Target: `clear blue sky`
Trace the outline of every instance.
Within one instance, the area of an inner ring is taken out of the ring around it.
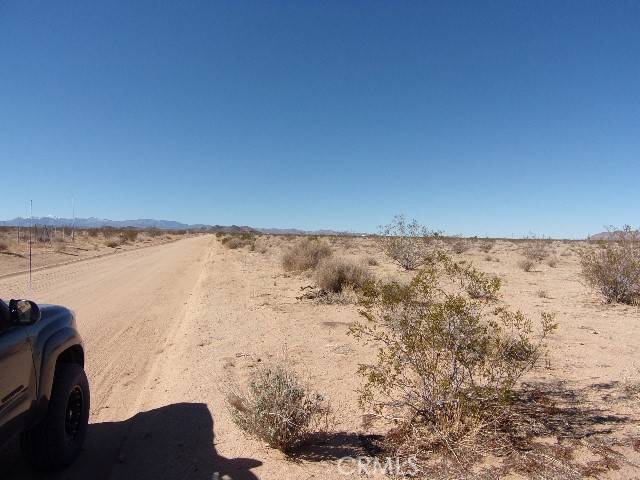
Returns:
[[[344,1],[102,1],[0,1],[0,166],[4,175],[0,219],[27,214],[28,199],[34,199],[34,215],[71,216],[71,197],[75,197],[77,215],[119,219],[144,217],[208,223],[372,231],[400,212],[449,233],[506,235],[536,233],[573,238],[602,230],[604,224],[640,223],[640,1]]]

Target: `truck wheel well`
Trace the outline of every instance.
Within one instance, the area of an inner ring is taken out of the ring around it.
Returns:
[[[79,345],[74,345],[63,351],[58,357],[56,363],[56,368],[61,364],[75,364],[79,365],[84,368],[84,353],[83,348]]]

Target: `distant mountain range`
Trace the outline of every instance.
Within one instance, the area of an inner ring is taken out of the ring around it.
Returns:
[[[76,219],[51,217],[36,217],[32,219],[20,217],[0,222],[0,226],[13,226],[28,227],[32,222],[37,225],[55,227],[69,227],[73,225],[79,229],[108,227],[117,228],[136,228],[145,229],[154,228],[166,230],[204,230],[216,232],[237,233],[255,233],[301,235],[352,235],[352,233],[327,230],[308,231],[297,229],[263,228],[257,228],[233,225],[229,226],[200,224],[187,224],[175,221],[167,220],[144,219],[126,220],[117,220],[101,219],[93,217]]]
[[[320,230],[304,230],[292,228],[288,229],[278,228],[256,228],[255,230],[261,233],[267,234],[280,235],[360,235],[360,234],[352,232],[339,231],[322,229]]]
[[[175,221],[167,220],[144,219],[126,220],[117,220],[101,219],[93,217],[72,219],[68,218],[46,217],[34,217],[33,219],[18,217],[13,219],[4,221],[0,221],[0,226],[17,226],[26,227],[30,225],[32,221],[37,225],[41,225],[61,227],[69,227],[74,225],[78,228],[99,228],[103,227],[124,228],[136,228],[145,229],[154,228],[166,230],[191,230],[202,229],[216,231],[255,232],[256,230],[246,226],[228,226],[197,224],[187,224]]]
[[[606,231],[608,232],[603,232],[592,235],[587,238],[590,240],[596,241],[601,240],[612,240],[619,239],[622,234],[623,236],[623,231]],[[636,235],[640,234],[640,230],[635,232]]]

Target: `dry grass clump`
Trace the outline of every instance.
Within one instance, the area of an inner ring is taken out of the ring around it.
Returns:
[[[461,254],[469,250],[470,246],[469,242],[464,239],[457,239],[452,245],[452,251],[457,254]]]
[[[484,252],[485,253],[489,253],[493,248],[495,244],[495,240],[491,240],[487,239],[487,240],[482,241],[479,246],[480,251]]]
[[[550,252],[550,242],[542,238],[528,238],[525,242],[522,248],[522,255],[527,259],[536,262],[540,262],[544,260],[549,256]]]
[[[369,256],[368,258],[367,256],[366,263],[370,266],[378,266],[379,264],[378,260],[374,257],[373,256]]]
[[[377,362],[360,366],[359,372],[365,379],[360,400],[362,405],[398,425],[390,436],[397,451],[429,455],[436,451],[448,455],[485,431],[495,431],[497,419],[508,417],[518,380],[536,365],[545,351],[545,339],[556,327],[551,314],[543,313],[539,326],[521,313],[496,304],[500,284],[471,266],[457,264],[444,255],[439,255],[433,262],[421,269],[408,285],[391,282],[368,283],[364,288],[361,314],[366,321],[354,324],[349,332],[357,338],[378,347]],[[472,296],[467,286],[471,284],[479,289]]]
[[[255,236],[249,233],[244,233],[239,235],[225,236],[220,239],[221,243],[225,246],[230,249],[236,249],[243,248],[249,245],[252,250],[255,248],[255,243],[256,241]]]
[[[438,232],[432,231],[421,225],[415,220],[408,221],[404,215],[397,215],[389,225],[380,228],[380,233],[377,238],[386,254],[400,266],[407,270],[413,270],[424,264],[433,254],[435,239],[440,236]]]
[[[548,293],[547,291],[543,289],[538,289],[540,290],[537,290],[536,294],[539,298],[543,298],[547,299],[550,298]]]
[[[580,252],[580,261],[582,269],[582,275],[588,285],[595,289],[603,298],[608,303],[640,304],[640,231],[632,230],[630,226],[625,226],[622,231],[612,231],[615,240],[607,241],[598,248],[588,248]]]
[[[121,245],[120,241],[118,240],[107,240],[105,243],[106,246],[110,248],[115,248]]]
[[[261,254],[265,254],[267,253],[269,249],[269,245],[266,239],[265,239],[261,237],[255,240],[250,246],[250,250]]]
[[[314,276],[319,287],[322,291],[338,293],[348,286],[355,288],[353,289],[361,288],[366,282],[371,280],[371,276],[366,266],[362,265],[351,260],[340,258],[328,257],[320,261],[315,269]]]
[[[292,370],[281,364],[262,366],[251,376],[247,392],[236,391],[227,395],[227,402],[233,421],[245,432],[288,454],[312,433],[321,429],[326,425],[329,409],[328,405],[323,396],[310,390]]]
[[[556,268],[558,266],[559,260],[555,255],[550,257],[549,257],[546,262],[547,265],[552,268]]]
[[[533,271],[536,265],[536,262],[530,259],[526,258],[521,260],[518,263],[518,267],[524,271],[529,272]]]
[[[321,260],[332,255],[331,247],[326,243],[320,240],[305,238],[297,242],[283,253],[282,260],[282,265],[284,270],[301,272],[310,269],[315,268]]]
[[[137,240],[139,232],[137,230],[129,229],[125,229],[120,232],[120,235],[123,240],[129,242],[133,243]]]
[[[110,227],[104,227],[100,230],[102,234],[105,239],[109,239],[112,237],[116,235],[116,230]]]
[[[245,241],[238,237],[231,237],[226,239],[227,240],[222,242],[227,248],[232,249],[236,249],[244,247],[247,243]]]

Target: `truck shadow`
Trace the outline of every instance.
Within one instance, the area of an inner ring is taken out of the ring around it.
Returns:
[[[9,480],[16,479],[78,480],[90,478],[96,480],[126,480],[130,479],[149,480],[177,479],[202,480],[250,480],[259,478],[250,470],[263,464],[251,458],[226,458],[217,454],[214,444],[214,428],[213,419],[206,404],[194,403],[179,403],[140,413],[125,421],[90,424],[84,450],[78,460],[69,468],[61,472],[46,475],[33,472],[21,458],[16,445],[12,445],[0,454],[0,478]]]

